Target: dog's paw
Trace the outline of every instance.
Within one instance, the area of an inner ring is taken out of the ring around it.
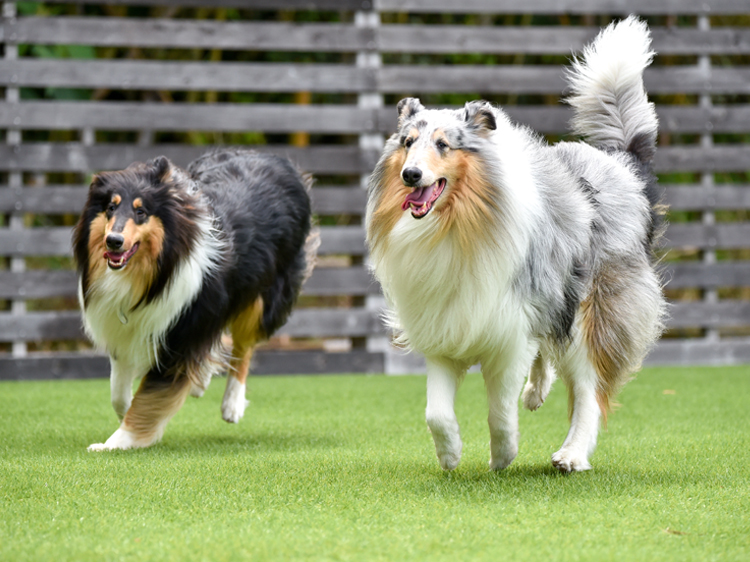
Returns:
[[[147,439],[142,438],[138,439],[136,435],[127,430],[119,427],[105,443],[99,443],[90,445],[87,449],[89,452],[93,452],[117,450],[126,450],[136,448],[140,448],[149,447],[160,439],[160,435],[156,434]]]
[[[250,402],[243,397],[242,398],[230,401],[225,400],[222,404],[222,418],[229,423],[238,423],[244,415],[244,411],[249,403]]]
[[[535,385],[530,382],[527,382],[523,390],[522,399],[524,407],[528,410],[533,411],[537,410],[544,402],[547,396],[542,394],[542,390],[539,386]]]
[[[246,389],[246,385],[240,382],[235,378],[229,375],[227,384],[221,407],[222,417],[227,423],[238,423],[241,419],[249,402],[245,397]]]
[[[190,392],[190,397],[201,398],[204,394],[206,389],[202,387],[195,384],[192,384]]]
[[[443,470],[450,471],[456,468],[459,463],[461,458],[463,445],[458,432],[451,434],[446,434],[436,431],[432,431],[433,437],[435,444],[436,452],[440,465]]]
[[[552,455],[552,465],[561,472],[566,473],[585,471],[592,469],[585,455],[575,453],[575,451],[567,450],[563,448]]]
[[[495,452],[493,450],[489,464],[490,470],[497,471],[507,468],[513,461],[516,457],[518,452],[517,442],[516,445],[510,444],[501,451]]]

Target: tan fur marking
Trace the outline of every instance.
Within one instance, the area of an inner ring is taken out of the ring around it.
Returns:
[[[106,249],[104,240],[105,240],[107,228],[107,221],[105,213],[101,212],[92,221],[89,227],[89,238],[88,242],[89,262],[89,283],[95,283],[106,270],[107,266],[104,256]]]
[[[112,197],[112,202],[117,205],[118,205],[121,203],[122,199],[120,195],[116,194]]]
[[[177,376],[170,386],[156,389],[145,389],[145,378],[141,384],[133,399],[131,406],[124,418],[123,425],[127,430],[135,434],[138,441],[151,441],[158,432],[163,429],[163,425],[182,407],[191,387],[191,382],[187,376]]]
[[[594,277],[592,287],[588,296],[581,304],[581,323],[589,352],[589,357],[598,375],[597,401],[601,410],[603,422],[606,424],[608,412],[616,406],[613,399],[617,392],[629,379],[631,373],[638,369],[641,365],[633,365],[630,359],[637,354],[633,348],[632,338],[622,320],[619,307],[628,303],[620,303],[620,295],[628,284],[627,273],[618,268],[603,268]]]
[[[433,171],[436,177],[445,177],[448,183],[445,193],[437,200],[433,212],[439,213],[441,220],[441,234],[446,235],[450,232],[466,256],[471,256],[477,249],[479,241],[486,241],[491,234],[489,226],[496,221],[497,209],[487,180],[481,164],[473,154],[459,150],[448,152],[442,159],[438,158]]]
[[[230,330],[232,337],[232,353],[230,375],[236,378],[240,383],[244,383],[248,374],[250,362],[255,346],[266,337],[262,330],[261,323],[264,306],[262,298],[258,297],[253,304],[249,306],[234,319],[230,325]]]
[[[411,188],[404,185],[401,179],[401,173],[406,157],[405,150],[399,149],[392,154],[386,163],[383,176],[385,185],[380,186],[382,192],[379,198],[377,208],[374,209],[370,222],[370,238],[379,240],[379,243],[385,244],[388,235],[401,217],[403,212],[401,206],[407,195],[411,192]]]
[[[134,210],[139,208],[143,207],[143,202],[141,198],[137,198],[133,201],[133,205],[132,205]]]

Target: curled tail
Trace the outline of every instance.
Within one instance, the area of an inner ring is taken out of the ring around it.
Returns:
[[[643,70],[650,64],[655,53],[651,49],[651,38],[647,25],[633,15],[620,22],[611,24],[601,32],[593,42],[584,49],[581,58],[574,58],[568,79],[573,94],[566,100],[574,109],[575,115],[572,121],[573,132],[586,138],[589,143],[600,149],[624,151],[629,152],[650,168],[655,152],[658,123],[654,105],[648,101],[643,82]]]

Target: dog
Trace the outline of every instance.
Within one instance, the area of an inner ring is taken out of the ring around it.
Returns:
[[[111,402],[121,424],[106,442],[88,446],[90,451],[147,447],[159,441],[170,418],[180,409],[189,393],[201,396],[215,373],[228,368],[226,389],[220,410],[225,421],[236,424],[244,415],[246,379],[253,350],[286,322],[303,284],[313,268],[319,233],[311,224],[310,178],[301,174],[284,158],[247,151],[225,149],[207,153],[182,170],[164,157],[94,176],[82,214],[74,230],[73,243],[79,278],[79,297],[85,331],[94,343],[109,354],[111,365]],[[231,336],[231,355],[221,340],[227,331]],[[141,379],[136,395],[132,396],[133,381]]]
[[[490,469],[500,470],[511,464],[518,451],[518,397],[530,411],[542,405],[557,374],[568,388],[570,430],[560,449],[552,455],[552,465],[564,473],[589,469],[600,422],[605,421],[616,393],[637,369],[663,329],[665,302],[653,252],[666,222],[652,168],[658,124],[654,106],[647,99],[642,76],[654,55],[647,25],[632,16],[601,31],[567,72],[571,95],[567,101],[574,108],[573,131],[588,142],[561,142],[550,146],[530,129],[512,123],[501,109],[477,100],[458,110],[428,110],[414,97],[398,102],[398,131],[386,141],[382,155],[369,180],[366,228],[373,272],[382,286],[389,308],[385,318],[394,329],[396,342],[425,355],[427,366],[427,420],[441,468],[452,471],[460,461],[462,446],[454,405],[454,397],[468,367],[480,362],[489,402]]]

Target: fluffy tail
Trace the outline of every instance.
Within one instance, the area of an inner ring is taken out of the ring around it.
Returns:
[[[574,108],[575,114],[572,122],[573,132],[586,138],[590,144],[604,150],[628,151],[650,167],[655,153],[658,123],[653,103],[648,102],[643,83],[643,71],[651,62],[655,53],[650,49],[651,39],[647,25],[633,15],[620,22],[611,24],[601,32],[595,40],[583,50],[582,58],[574,58],[568,77],[572,92],[567,101]]]
[[[320,235],[320,229],[314,221],[304,244],[304,251],[306,267],[304,271],[302,283],[304,284],[311,276],[317,262],[317,252],[321,242]],[[308,195],[311,195],[314,179],[311,174],[300,172],[302,178]]]

